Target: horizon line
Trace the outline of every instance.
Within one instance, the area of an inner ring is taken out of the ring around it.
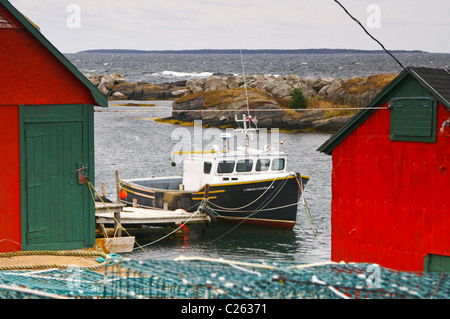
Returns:
[[[203,53],[218,54],[220,53],[237,54],[241,52],[254,53],[385,53],[385,51],[376,49],[372,50],[362,49],[318,48],[310,48],[308,49],[237,49],[178,49],[156,50],[126,49],[91,49],[74,52],[77,53],[144,53],[194,53],[199,54]],[[432,53],[424,50],[390,50],[391,52],[402,53]]]

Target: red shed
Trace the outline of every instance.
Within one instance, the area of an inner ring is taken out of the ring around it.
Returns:
[[[40,32],[36,27],[6,0],[0,0],[0,107],[0,128],[2,169],[0,169],[0,252],[23,250],[60,249],[72,249],[92,246],[95,242],[95,225],[94,208],[88,186],[78,179],[78,171],[94,178],[93,105],[107,106],[108,101]]]
[[[331,259],[335,261],[378,263],[382,266],[405,271],[450,271],[450,197],[448,193],[450,186],[450,70],[411,67],[406,69],[382,90],[366,108],[355,115],[351,121],[322,145],[317,150],[332,156]]]

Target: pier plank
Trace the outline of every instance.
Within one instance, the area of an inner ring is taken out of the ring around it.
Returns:
[[[140,224],[151,225],[172,223],[179,224],[188,222],[191,223],[204,223],[209,221],[208,215],[204,213],[198,213],[193,216],[194,213],[190,213],[178,211],[162,210],[133,207],[120,207],[121,225]],[[97,223],[104,224],[109,224],[114,223],[114,218],[110,211],[103,209],[96,211]],[[118,209],[118,206],[113,208]]]

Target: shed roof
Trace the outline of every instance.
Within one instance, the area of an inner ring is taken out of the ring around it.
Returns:
[[[360,125],[374,112],[376,111],[376,107],[378,107],[389,100],[390,94],[400,82],[401,82],[407,77],[412,77],[418,81],[424,88],[449,110],[450,110],[450,70],[446,69],[441,69],[418,67],[408,67],[403,71],[393,80],[383,88],[381,92],[363,109],[359,112],[343,127],[318,148],[317,151],[330,155],[332,154],[333,149],[337,146]]]
[[[8,0],[0,0],[0,3],[39,41],[60,61],[63,65],[73,73],[76,78],[90,90],[92,96],[99,106],[108,107],[108,101],[104,94],[99,91],[96,86],[91,83],[66,57],[47,40],[33,23],[16,9]]]

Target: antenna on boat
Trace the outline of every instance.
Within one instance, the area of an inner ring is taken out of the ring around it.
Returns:
[[[249,104],[247,85],[246,76],[244,65],[243,53],[242,52],[242,48],[240,45],[240,52],[242,71],[244,82],[244,86],[246,99],[247,113],[247,117],[244,113],[242,116],[242,120],[239,120],[237,115],[235,113],[235,120],[237,123],[242,122],[243,124],[243,129],[238,129],[235,131],[242,131],[244,135],[245,138],[244,143],[244,150],[247,154],[248,150],[249,144],[249,131],[258,130],[257,125],[257,119],[252,119],[252,117],[250,113]],[[251,124],[253,122],[255,126],[253,129]],[[248,122],[248,127],[247,124],[247,120]]]
[[[242,67],[242,71],[244,80],[244,85],[246,98],[247,110],[247,112],[250,119],[251,115],[250,117],[249,105],[247,89],[246,78],[244,66],[244,62],[243,57],[242,48],[240,48],[241,63]]]

